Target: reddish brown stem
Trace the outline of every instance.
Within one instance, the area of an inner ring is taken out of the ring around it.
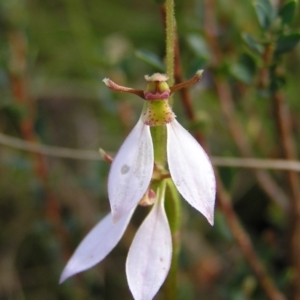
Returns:
[[[300,197],[299,178],[297,173],[293,171],[287,171],[287,177],[291,198],[290,223],[290,228],[291,232],[290,239],[291,262],[293,267],[292,288],[292,297],[296,300],[300,299],[300,250]],[[296,149],[292,133],[291,118],[289,110],[284,96],[282,92],[278,91],[273,94],[273,102],[275,110],[277,126],[279,131],[279,137],[282,148],[284,158],[291,160],[297,159]]]
[[[11,55],[10,62],[10,81],[12,92],[17,103],[22,107],[25,112],[19,123],[21,136],[25,141],[38,143],[38,138],[34,129],[34,118],[35,108],[33,104],[34,103],[30,97],[28,90],[27,59],[27,45],[26,36],[21,31],[14,30],[9,33],[8,37]],[[60,205],[55,196],[50,190],[48,186],[48,167],[44,156],[38,153],[31,153],[32,160],[34,167],[35,173],[37,177],[43,185],[46,197],[45,208],[46,215],[57,228],[60,228],[58,235],[64,241],[64,233],[61,229],[60,222]]]
[[[264,65],[259,71],[258,78],[258,82],[257,84],[258,88],[263,89],[269,88],[268,87],[270,83],[270,79],[269,68],[271,63],[273,59],[274,47],[272,44],[267,44],[262,55],[262,60],[263,58]]]
[[[229,197],[222,184],[217,171],[216,172],[218,191],[218,198],[221,210],[224,214],[230,228],[241,249],[257,277],[260,283],[269,299],[274,300],[284,300],[285,298],[273,283],[256,254],[250,239],[249,237],[242,227],[232,207]],[[187,115],[190,120],[194,120],[195,116],[191,105],[191,101],[185,96],[183,103],[186,108]],[[205,3],[208,8],[208,14],[209,22],[205,25],[209,25],[213,18],[214,8],[214,4],[213,0],[206,0]],[[214,26],[210,26],[206,26],[206,30],[209,31],[208,36],[213,47],[217,44],[215,39]],[[243,137],[237,141],[244,152],[250,152],[247,142]],[[225,103],[224,107],[226,112],[232,112],[233,103],[230,101]],[[229,89],[222,83],[219,87],[219,93],[222,89],[226,88],[227,95],[229,95]],[[219,61],[219,52],[216,52],[215,58],[215,62]],[[237,137],[241,133],[237,131],[233,131],[234,136]],[[175,70],[180,71],[180,66],[176,66]],[[175,52],[179,57],[179,48]],[[178,57],[175,62],[179,63]],[[177,74],[180,79],[181,74]],[[227,98],[231,100],[231,96]],[[223,92],[222,94],[218,96],[223,96]]]
[[[219,205],[226,219],[230,229],[232,233],[239,245],[242,251],[259,281],[269,299],[274,300],[282,300],[286,299],[284,295],[280,292],[274,284],[271,279],[266,272],[264,267],[257,256],[251,241],[249,237],[242,227],[235,213],[231,204],[229,196],[225,190],[217,172],[216,173],[218,191],[217,196]]]
[[[220,78],[216,78],[215,83],[217,94],[220,101],[221,106],[223,113],[226,118],[231,135],[241,153],[245,157],[249,157],[253,156],[253,154],[245,135],[242,129],[242,126],[235,116],[236,115],[234,107],[232,95],[230,87],[224,79]],[[253,172],[257,179],[261,187],[272,200],[281,208],[287,212],[289,208],[289,203],[288,198],[282,189],[278,186],[267,172],[261,170],[253,169]]]
[[[192,123],[196,122],[196,116],[193,108],[192,101],[190,94],[186,88],[184,88],[179,90],[180,97],[183,104],[183,107],[188,118]],[[181,64],[180,59],[180,51],[177,33],[175,31],[175,51],[174,49],[175,56],[174,60],[175,64],[175,70],[174,74],[175,78],[175,82],[182,82],[183,80]],[[195,131],[195,136],[200,143],[203,144],[203,138],[201,133],[197,131],[196,133]]]
[[[248,235],[243,228],[240,223],[234,211],[228,195],[223,186],[222,182],[219,177],[217,169],[215,171],[216,176],[218,189],[217,188],[218,201],[220,208],[224,214],[230,229],[232,233],[239,245],[241,250],[245,256],[247,260],[258,279],[266,294],[270,300],[284,300],[286,299],[283,294],[279,291],[273,283],[271,279],[268,275],[259,259],[256,254],[254,248]],[[186,105],[186,103],[183,104]]]
[[[300,299],[300,259],[299,255],[300,251],[300,197],[299,178],[297,173],[292,171],[287,171],[287,180],[290,192],[291,204],[289,212],[290,228],[290,243],[291,263],[293,267],[293,275],[291,284],[292,290],[291,294],[294,300]],[[281,91],[277,90],[272,95],[272,102],[276,118],[276,126],[279,132],[279,145],[281,145],[283,157],[288,160],[297,160],[297,155],[292,132],[291,117],[285,97]],[[258,87],[265,89],[269,87],[270,66],[274,60],[273,56],[274,54],[274,45],[269,44],[265,46],[265,50],[262,57],[264,65],[259,74]]]
[[[215,78],[215,83],[217,94],[221,104],[222,111],[225,116],[229,126],[229,129],[233,139],[244,157],[251,157],[253,154],[249,144],[243,131],[240,123],[235,116],[234,104],[230,87],[226,81],[222,78]],[[211,65],[216,66],[220,64],[222,60],[222,54],[218,45],[216,34],[217,31],[215,21],[215,5],[214,0],[205,0],[205,16],[204,29],[206,37],[211,49],[213,61]],[[285,193],[275,182],[267,172],[260,170],[253,170],[255,176],[260,186],[275,203],[284,210],[288,211],[289,207],[288,198]],[[270,58],[269,52],[265,55]]]

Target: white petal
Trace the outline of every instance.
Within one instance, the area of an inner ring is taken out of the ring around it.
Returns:
[[[196,140],[174,119],[171,123],[167,124],[167,151],[168,163],[171,176],[178,190],[183,197],[188,202],[205,216],[211,225],[213,225],[214,208],[215,200],[216,183],[212,165],[206,153]]]
[[[129,251],[126,263],[126,273],[129,286],[135,300],[151,300],[156,294],[163,283],[169,271],[171,262],[172,252],[172,247],[171,234],[164,208],[163,201],[156,201],[156,203],[136,234]]]
[[[60,284],[68,278],[78,273],[88,269],[92,267],[104,259],[120,240],[123,234],[126,229],[134,210],[133,208],[130,212],[125,215],[115,224],[113,224],[112,217],[110,213],[96,225],[88,234],[83,240],[77,248],[75,252],[68,262],[61,275],[60,280]]]
[[[138,122],[124,142],[119,150],[112,163],[108,178],[108,194],[114,221],[116,221],[125,213],[137,205],[149,186],[153,171],[154,157],[152,140],[149,127],[140,120]]]

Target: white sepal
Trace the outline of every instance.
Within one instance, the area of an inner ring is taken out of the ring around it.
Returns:
[[[154,157],[152,140],[149,127],[139,120],[120,148],[113,161],[110,170],[108,178],[108,193],[113,219],[115,222],[131,209],[136,206],[145,193],[149,185],[153,171]]]
[[[106,257],[116,245],[119,241],[123,235],[134,211],[134,208],[125,215],[115,224],[113,224],[112,216],[113,215],[109,214],[103,219],[90,231],[77,248],[73,255],[68,262],[61,275],[59,283],[61,283],[70,277],[78,273],[86,270],[92,267],[98,263]]]
[[[169,169],[173,182],[184,199],[205,216],[210,224],[213,225],[214,219],[214,211],[216,187],[216,183],[212,165],[206,153],[197,141],[192,137],[190,133],[186,130],[174,119],[171,123],[167,124],[167,154]]]
[[[164,208],[164,204],[163,199],[155,203],[153,208],[136,233],[128,254],[126,264],[126,271],[129,287],[135,300],[151,300],[156,294],[166,278],[170,268],[172,253],[172,245],[171,234],[168,222]]]

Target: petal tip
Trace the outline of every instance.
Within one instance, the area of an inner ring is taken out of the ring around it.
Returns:
[[[215,225],[214,224],[214,217],[213,216],[209,216],[208,218],[207,216],[207,219],[211,226]]]
[[[126,273],[129,287],[134,299],[144,300],[145,299],[154,299],[154,297],[157,293],[165,280],[170,269],[172,257],[172,239],[169,225],[162,201],[156,201],[150,212],[138,230],[134,238],[128,253],[126,264]]]
[[[69,273],[66,268],[65,268],[61,274],[59,281],[59,284],[61,284],[67,280],[68,278],[72,276],[73,275],[67,274]]]
[[[201,212],[205,217],[211,226],[215,225],[214,224],[214,208],[208,210],[207,208],[205,212]]]

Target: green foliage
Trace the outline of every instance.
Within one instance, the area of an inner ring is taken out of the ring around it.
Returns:
[[[243,53],[240,58],[238,62],[231,63],[229,67],[230,69],[230,74],[238,80],[245,83],[245,84],[249,84],[253,83],[253,80],[257,69],[256,62],[252,56],[245,53]]]
[[[270,27],[274,20],[276,16],[276,12],[274,7],[269,0],[256,0],[252,2],[260,25],[263,29],[266,29]]]
[[[137,50],[135,53],[136,57],[140,59],[146,63],[154,68],[154,69],[163,73],[165,72],[165,67],[158,57],[153,53],[148,51],[142,50]]]
[[[298,2],[297,0],[292,0],[284,2],[280,9],[278,14],[282,21],[283,25],[289,25],[294,21],[296,14],[297,10]]]
[[[300,33],[296,32],[294,33],[293,33],[282,35],[279,38],[276,44],[276,48],[275,52],[276,54],[280,54],[288,52],[294,49],[298,43],[300,39]]]
[[[249,48],[254,51],[258,54],[262,54],[262,53],[264,49],[263,45],[255,40],[251,35],[247,33],[243,33],[242,36],[244,41]]]

